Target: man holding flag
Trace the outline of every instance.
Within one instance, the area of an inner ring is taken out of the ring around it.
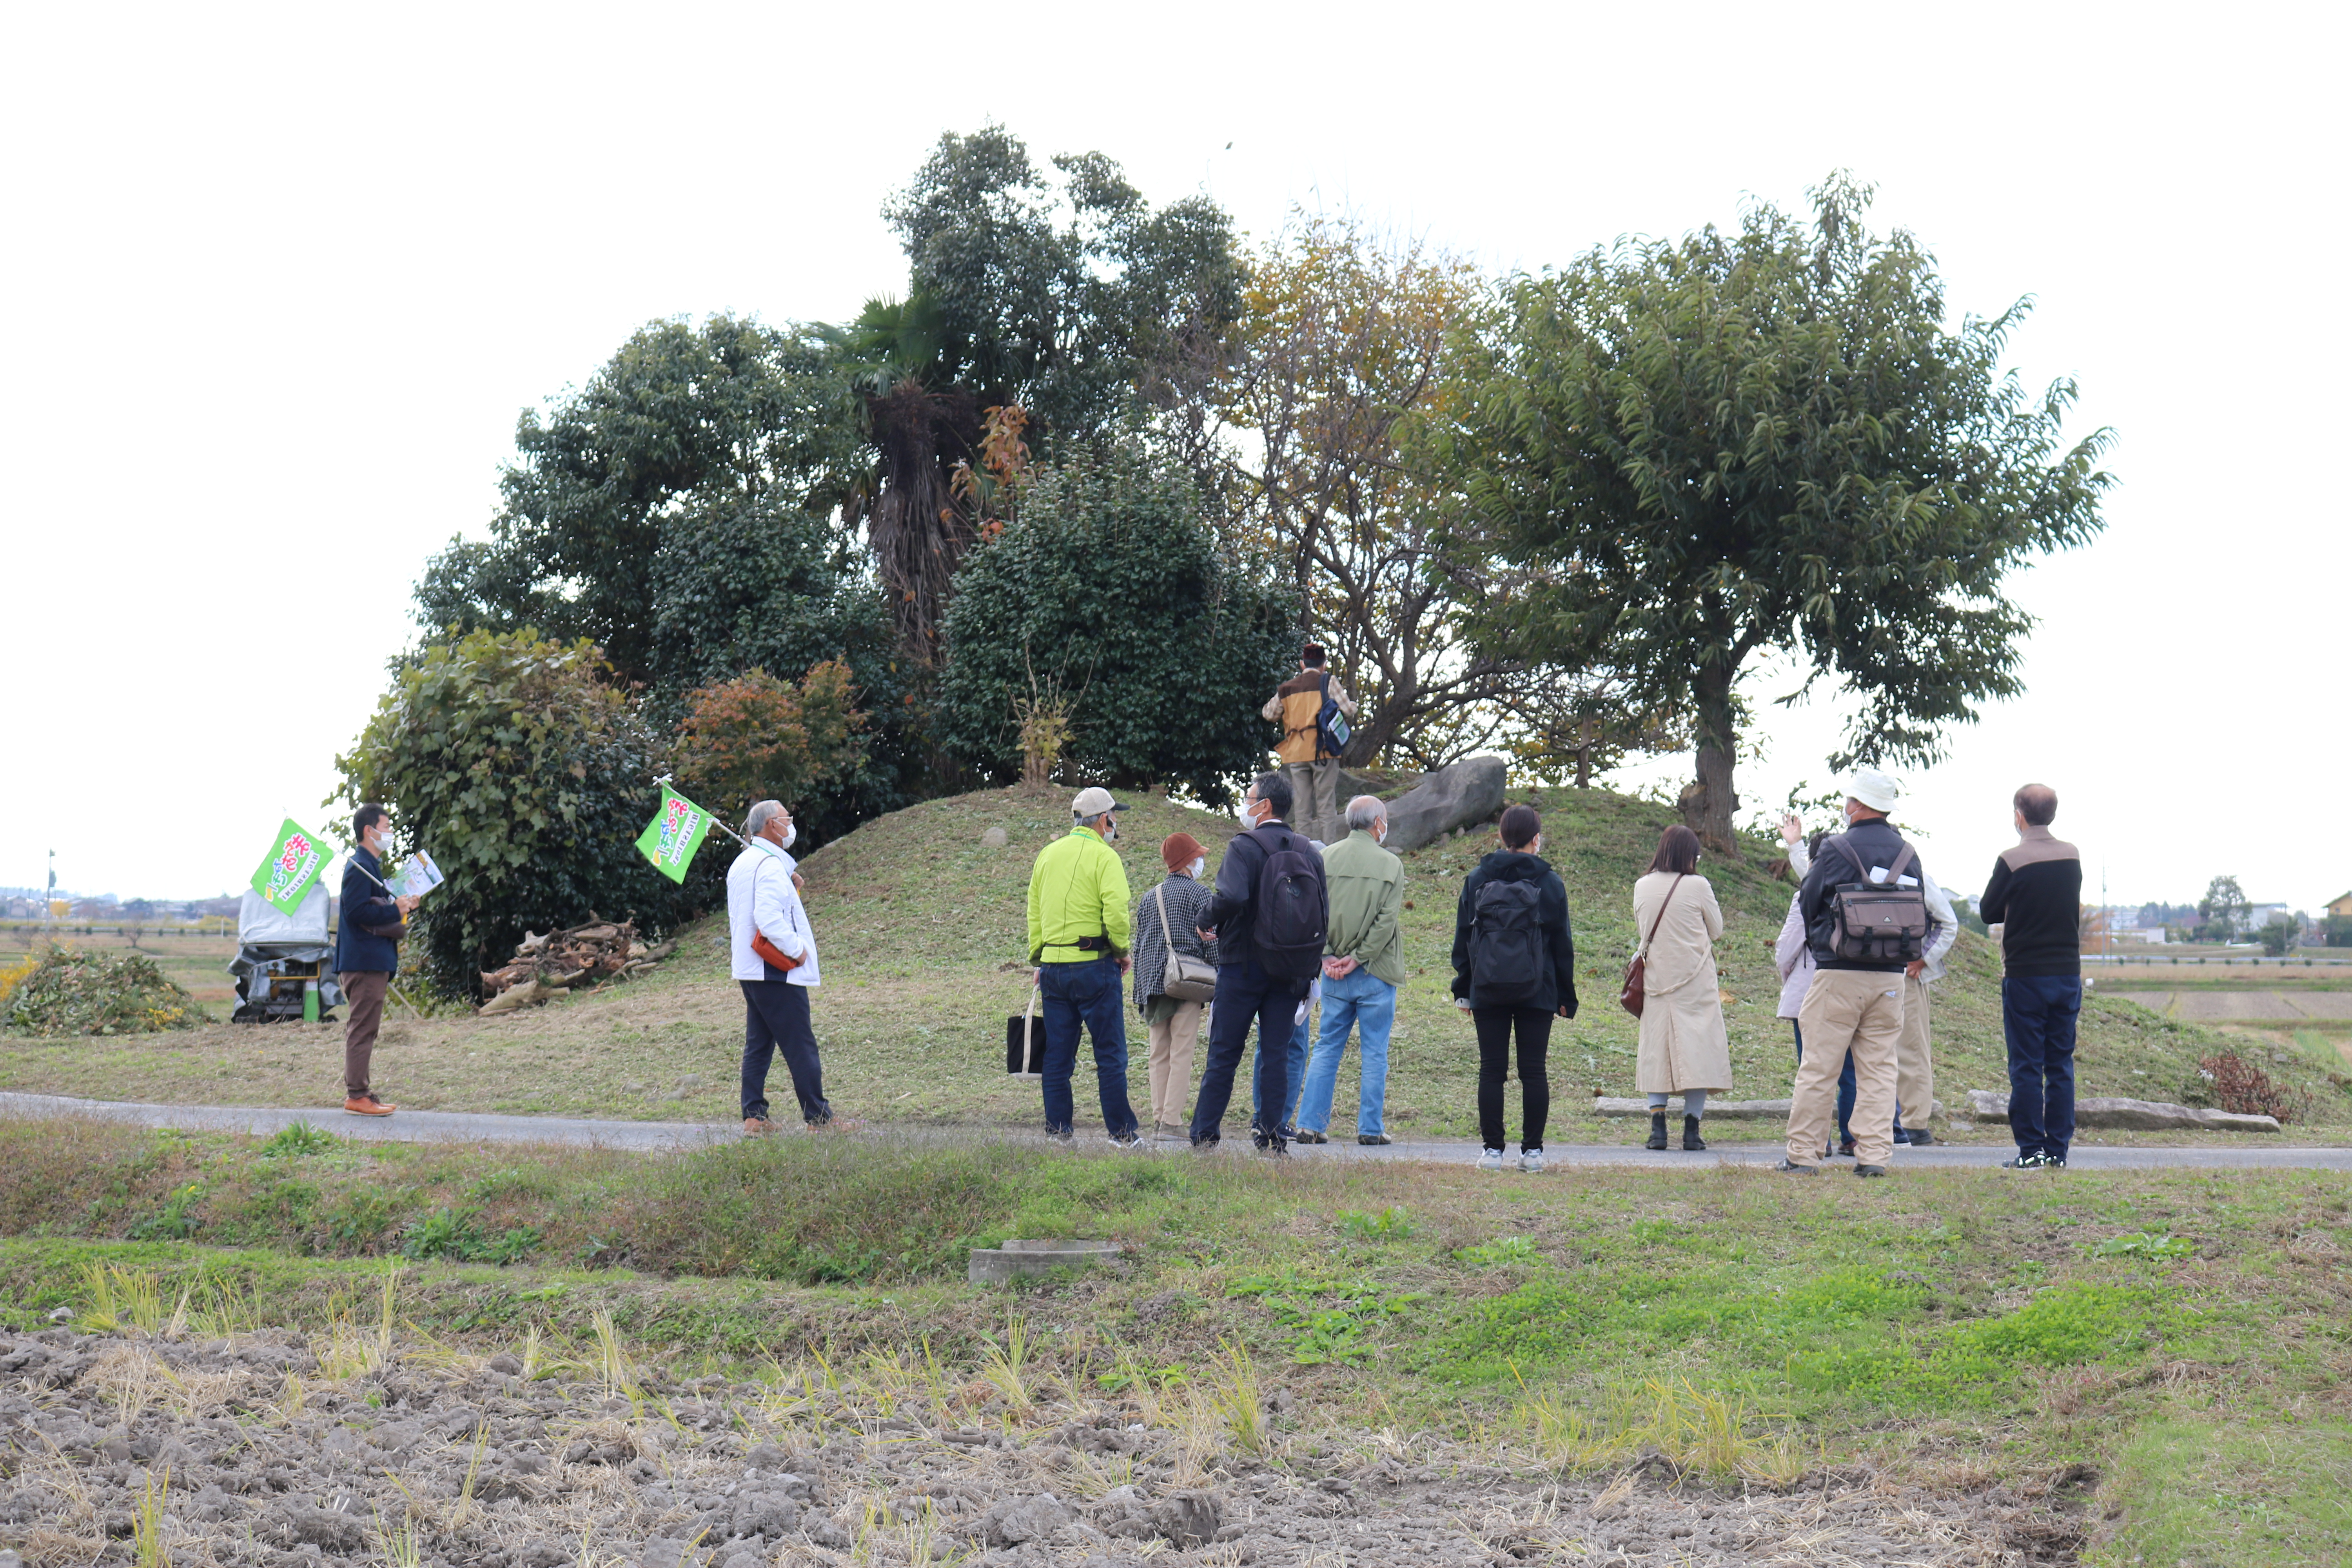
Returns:
[[[376,1100],[372,1091],[371,1063],[389,984],[399,965],[398,942],[405,931],[405,917],[419,902],[415,896],[394,896],[383,877],[383,859],[392,842],[385,807],[363,804],[353,815],[353,827],[360,843],[349,855],[342,882],[335,961],[339,979],[348,1003],[345,1050],[346,1112],[361,1115],[389,1116],[397,1108]]]
[[[732,973],[746,996],[746,1037],[741,1064],[740,1098],[744,1134],[754,1137],[773,1131],[765,1089],[772,1056],[782,1055],[804,1122],[812,1131],[840,1126],[823,1093],[821,1061],[811,1022],[810,992],[820,984],[816,943],[798,891],[795,864],[786,851],[797,834],[789,814],[779,802],[768,799],[751,806],[745,826],[745,847],[727,872]]]

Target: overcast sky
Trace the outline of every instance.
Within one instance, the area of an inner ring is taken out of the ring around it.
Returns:
[[[1905,818],[1949,886],[1974,890],[2010,837],[2008,794],[2029,776],[2059,788],[2061,823],[2118,900],[2194,900],[2215,873],[2236,873],[2249,896],[2313,907],[2352,886],[2345,683],[2351,558],[2338,467],[2346,417],[2341,10],[2300,6],[1028,6],[1004,24],[974,6],[31,7],[12,19],[6,72],[4,278],[15,318],[0,412],[10,611],[7,766],[0,771],[0,884],[38,884],[51,847],[64,887],[180,898],[241,887],[283,815],[311,824],[412,624],[411,584],[452,533],[484,531],[519,411],[583,382],[643,322],[720,310],[834,320],[904,284],[903,260],[877,210],[942,132],[1000,119],[1036,153],[1104,151],[1156,202],[1206,189],[1263,238],[1294,204],[1349,208],[1501,268],[1538,268],[1626,232],[1668,235],[1735,217],[1746,195],[1793,205],[1840,165],[1878,185],[1877,223],[1911,227],[1941,260],[1956,311],[2039,300],[2013,361],[2029,384],[2076,376],[2083,425],[2118,431],[2105,536],[2016,583],[2041,624],[2024,661],[2028,694],[1956,734],[1948,763],[1912,776]],[[1769,707],[1763,760],[1740,773],[1748,807],[1828,784],[1835,714]],[[1642,771],[1678,784],[1686,758]]]

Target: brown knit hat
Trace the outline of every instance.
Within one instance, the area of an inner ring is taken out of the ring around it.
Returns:
[[[1203,855],[1203,847],[1189,834],[1179,832],[1164,839],[1161,848],[1163,862],[1171,873],[1182,870],[1190,866],[1194,859]]]

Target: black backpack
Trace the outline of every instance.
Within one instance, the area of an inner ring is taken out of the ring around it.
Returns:
[[[1257,875],[1253,912],[1253,940],[1259,963],[1270,976],[1308,981],[1319,971],[1328,933],[1328,896],[1321,860],[1297,835],[1283,828],[1278,838],[1269,835],[1261,840],[1269,849]]]
[[[1540,883],[1496,879],[1486,882],[1475,894],[1471,938],[1471,985],[1479,1005],[1516,1005],[1532,997],[1539,988],[1546,956],[1539,916]]]

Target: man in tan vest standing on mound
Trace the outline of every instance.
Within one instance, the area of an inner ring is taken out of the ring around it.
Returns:
[[[1294,796],[1293,814],[1298,827],[1310,837],[1328,840],[1339,837],[1339,751],[1318,720],[1328,697],[1344,719],[1354,719],[1358,707],[1328,671],[1327,650],[1318,643],[1307,643],[1302,650],[1299,673],[1282,684],[1262,710],[1262,717],[1280,724],[1284,732],[1275,750]]]

